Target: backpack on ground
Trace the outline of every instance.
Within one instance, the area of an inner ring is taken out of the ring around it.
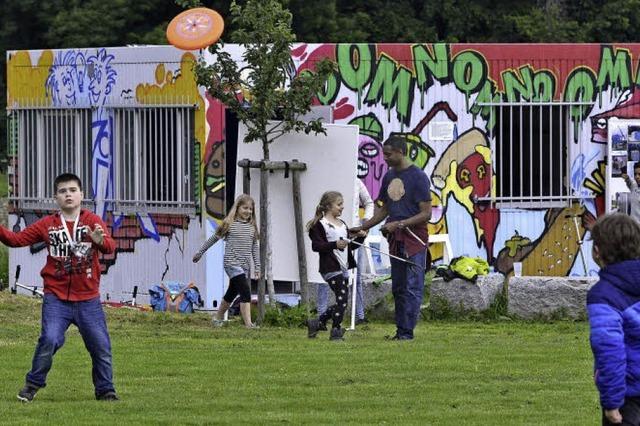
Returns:
[[[186,313],[192,313],[194,310],[194,305],[201,307],[203,304],[198,288],[192,283],[186,284],[178,282],[166,282],[157,285],[153,285],[149,290],[150,299],[150,303],[154,311],[162,311]]]
[[[454,278],[460,278],[475,282],[479,275],[485,275],[489,273],[489,264],[485,259],[478,257],[459,256],[451,260],[451,263],[447,266],[441,266],[436,269],[436,275],[442,277],[447,281],[449,281]]]

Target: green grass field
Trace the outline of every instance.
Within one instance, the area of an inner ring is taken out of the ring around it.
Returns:
[[[247,330],[234,323],[219,329],[210,328],[208,315],[155,314],[109,308],[108,317],[113,347],[116,386],[122,401],[111,403],[93,400],[90,359],[74,326],[68,331],[66,344],[56,355],[46,388],[41,390],[32,404],[20,404],[15,397],[28,369],[39,332],[40,300],[0,291],[0,421],[4,424],[135,424],[218,424],[470,424],[495,425],[598,424],[600,414],[596,391],[592,383],[587,324],[582,322],[530,323],[506,321],[482,322],[421,322],[413,342],[386,341],[383,336],[393,331],[393,324],[375,323],[348,333],[344,342],[330,342],[325,333],[315,340],[306,339],[306,330],[270,328]]]

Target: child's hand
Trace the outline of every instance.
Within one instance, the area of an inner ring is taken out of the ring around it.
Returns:
[[[201,256],[199,253],[196,253],[193,257],[192,259],[193,263],[197,263],[200,260]]]
[[[629,175],[625,173],[622,173],[621,177],[622,177],[625,182],[625,183],[629,184],[631,181],[631,179]]]
[[[105,233],[101,225],[97,224],[96,224],[94,229],[91,231],[89,235],[93,242],[99,245],[102,245],[104,238]]]
[[[619,409],[614,409],[612,410],[604,410],[604,412],[605,416],[610,423],[617,424],[621,424],[623,420],[623,419],[620,413]]]
[[[253,275],[253,279],[258,280],[260,279],[261,275],[260,271],[255,271]]]
[[[336,244],[337,248],[341,250],[345,248],[348,244],[346,240],[341,240],[343,239],[336,241]]]

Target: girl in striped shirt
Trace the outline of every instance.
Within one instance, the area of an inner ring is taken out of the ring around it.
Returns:
[[[215,326],[222,326],[224,315],[238,294],[240,298],[240,312],[246,328],[256,328],[251,319],[250,305],[251,299],[250,278],[259,279],[260,275],[260,265],[258,244],[259,234],[254,213],[255,207],[255,202],[249,195],[243,194],[236,199],[229,213],[224,219],[213,236],[208,239],[193,257],[193,263],[198,262],[204,253],[220,239],[224,239],[226,243],[224,258],[224,268],[230,280],[228,289],[224,296],[216,317],[213,321]]]

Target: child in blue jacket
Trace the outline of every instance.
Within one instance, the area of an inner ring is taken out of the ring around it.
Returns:
[[[594,379],[600,394],[600,401],[603,411],[602,425],[617,424],[640,425],[640,224],[625,214],[616,213],[599,217],[591,231],[593,243],[592,255],[594,260],[601,268],[599,272],[600,279],[589,291],[587,297],[587,308],[590,326],[590,342],[594,357]]]

